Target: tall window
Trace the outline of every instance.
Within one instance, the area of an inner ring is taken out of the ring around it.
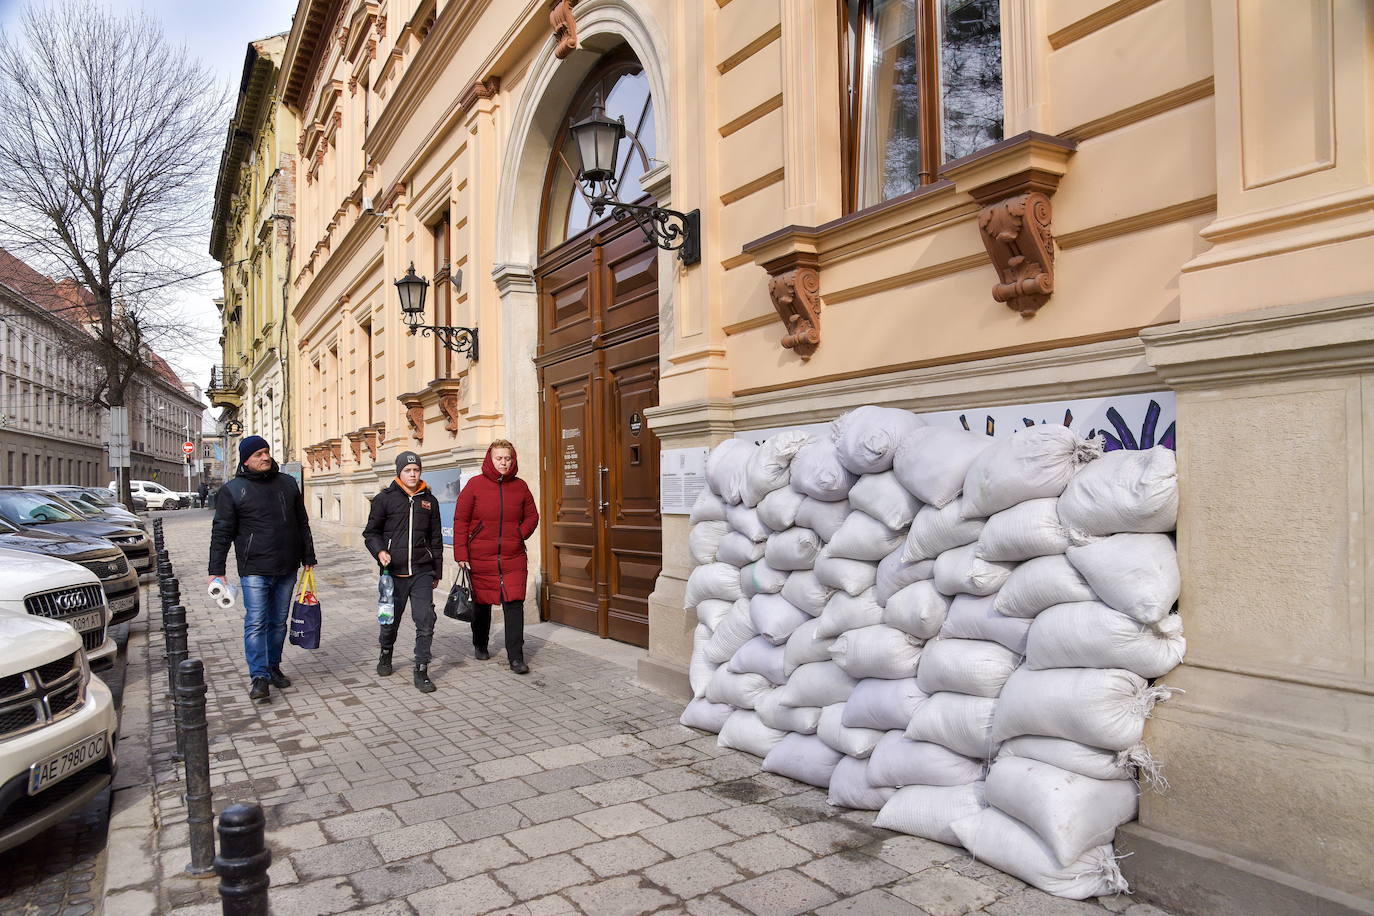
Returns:
[[[432,239],[434,269],[432,286],[436,321],[437,325],[448,326],[453,324],[451,273],[451,219],[449,210],[445,210],[441,217],[429,227]],[[435,364],[436,378],[450,378],[453,373],[453,353],[436,338],[435,343]]]
[[[847,117],[849,126],[846,136],[850,181],[847,193],[850,209],[860,209],[906,194],[936,180],[941,165],[1000,141],[1004,135],[999,0],[844,0],[847,17],[845,33]]]

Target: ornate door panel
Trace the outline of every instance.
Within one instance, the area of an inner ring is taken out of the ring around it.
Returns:
[[[543,374],[545,472],[543,476],[542,528],[546,606],[550,619],[580,629],[598,631],[601,609],[599,564],[600,521],[593,499],[596,491],[596,465],[592,450],[593,406],[596,400],[592,353],[548,367]]]

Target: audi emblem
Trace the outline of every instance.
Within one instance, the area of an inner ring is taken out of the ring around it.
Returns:
[[[83,597],[80,593],[70,592],[60,594],[55,597],[55,602],[61,609],[70,611],[81,609],[85,603]]]

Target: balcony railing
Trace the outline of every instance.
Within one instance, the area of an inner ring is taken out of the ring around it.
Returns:
[[[213,366],[211,370],[210,382],[207,391],[228,391],[236,389],[239,383],[239,371],[237,367],[223,366]]]

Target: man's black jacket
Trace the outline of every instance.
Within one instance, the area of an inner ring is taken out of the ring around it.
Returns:
[[[365,546],[375,558],[383,549],[391,554],[390,570],[395,575],[408,576],[433,571],[435,582],[442,578],[444,552],[442,526],[438,500],[426,484],[415,496],[409,495],[396,480],[373,498],[367,522],[363,532]]]
[[[234,545],[239,578],[250,575],[276,576],[293,575],[301,565],[316,566],[314,546],[302,495],[293,477],[280,473],[275,460],[269,471],[250,472],[241,466],[238,475],[220,489],[212,528],[208,570],[209,576],[224,576],[229,546]]]

